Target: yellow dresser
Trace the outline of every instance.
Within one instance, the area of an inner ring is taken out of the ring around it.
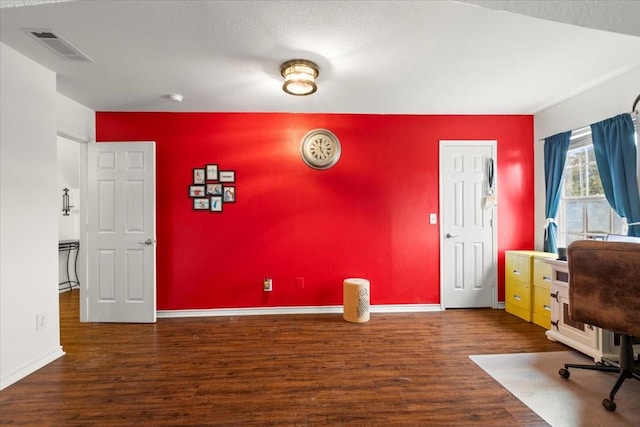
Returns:
[[[550,264],[543,261],[550,258],[556,259],[555,253],[549,257],[545,252],[545,256],[533,255],[533,289],[532,312],[532,322],[549,330],[551,324],[551,315],[552,311],[551,304],[551,285],[552,269]]]
[[[556,254],[534,251],[513,250],[505,252],[505,311],[530,322],[535,318],[541,321],[544,319],[538,319],[538,314],[543,314],[545,310],[545,304],[549,306],[550,282],[546,292],[547,300],[544,300],[543,287],[538,291],[540,294],[536,303],[536,282],[544,283],[544,277],[549,277],[550,273],[546,272],[548,265],[534,261],[543,259],[556,258]],[[547,311],[546,319],[550,319],[550,311]],[[537,309],[538,303],[542,303],[541,308]]]

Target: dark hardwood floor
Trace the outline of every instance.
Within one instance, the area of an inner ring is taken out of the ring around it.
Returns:
[[[372,314],[368,324],[346,323],[339,314],[221,317],[161,319],[155,324],[98,324],[78,322],[78,290],[61,294],[61,341],[66,355],[0,392],[0,424],[7,425],[60,426],[102,425],[134,425],[305,426],[540,426],[548,425],[470,360],[468,355],[567,350],[566,346],[546,340],[543,329],[499,310],[481,309],[409,314]]]

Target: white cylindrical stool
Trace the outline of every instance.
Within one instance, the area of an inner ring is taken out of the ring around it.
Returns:
[[[369,280],[361,278],[348,278],[343,281],[343,319],[349,322],[356,323],[364,323],[370,320],[369,304],[370,302],[370,284]]]

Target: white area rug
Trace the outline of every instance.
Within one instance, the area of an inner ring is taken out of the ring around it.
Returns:
[[[616,395],[617,410],[609,413],[601,404],[602,400],[607,397],[617,378],[617,374],[577,369],[570,369],[570,379],[563,379],[557,372],[567,363],[593,364],[593,359],[573,351],[565,352],[529,353],[490,355],[473,355],[469,357],[492,377],[553,427],[577,426],[594,427],[640,426],[640,381],[628,378]]]

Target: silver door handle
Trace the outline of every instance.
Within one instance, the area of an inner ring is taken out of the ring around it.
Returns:
[[[143,242],[138,242],[138,244],[147,245],[149,246],[153,244],[154,242],[154,240],[150,238],[145,241]]]
[[[444,236],[447,238],[459,237],[457,236],[459,235],[453,235],[450,233],[448,233]]]

